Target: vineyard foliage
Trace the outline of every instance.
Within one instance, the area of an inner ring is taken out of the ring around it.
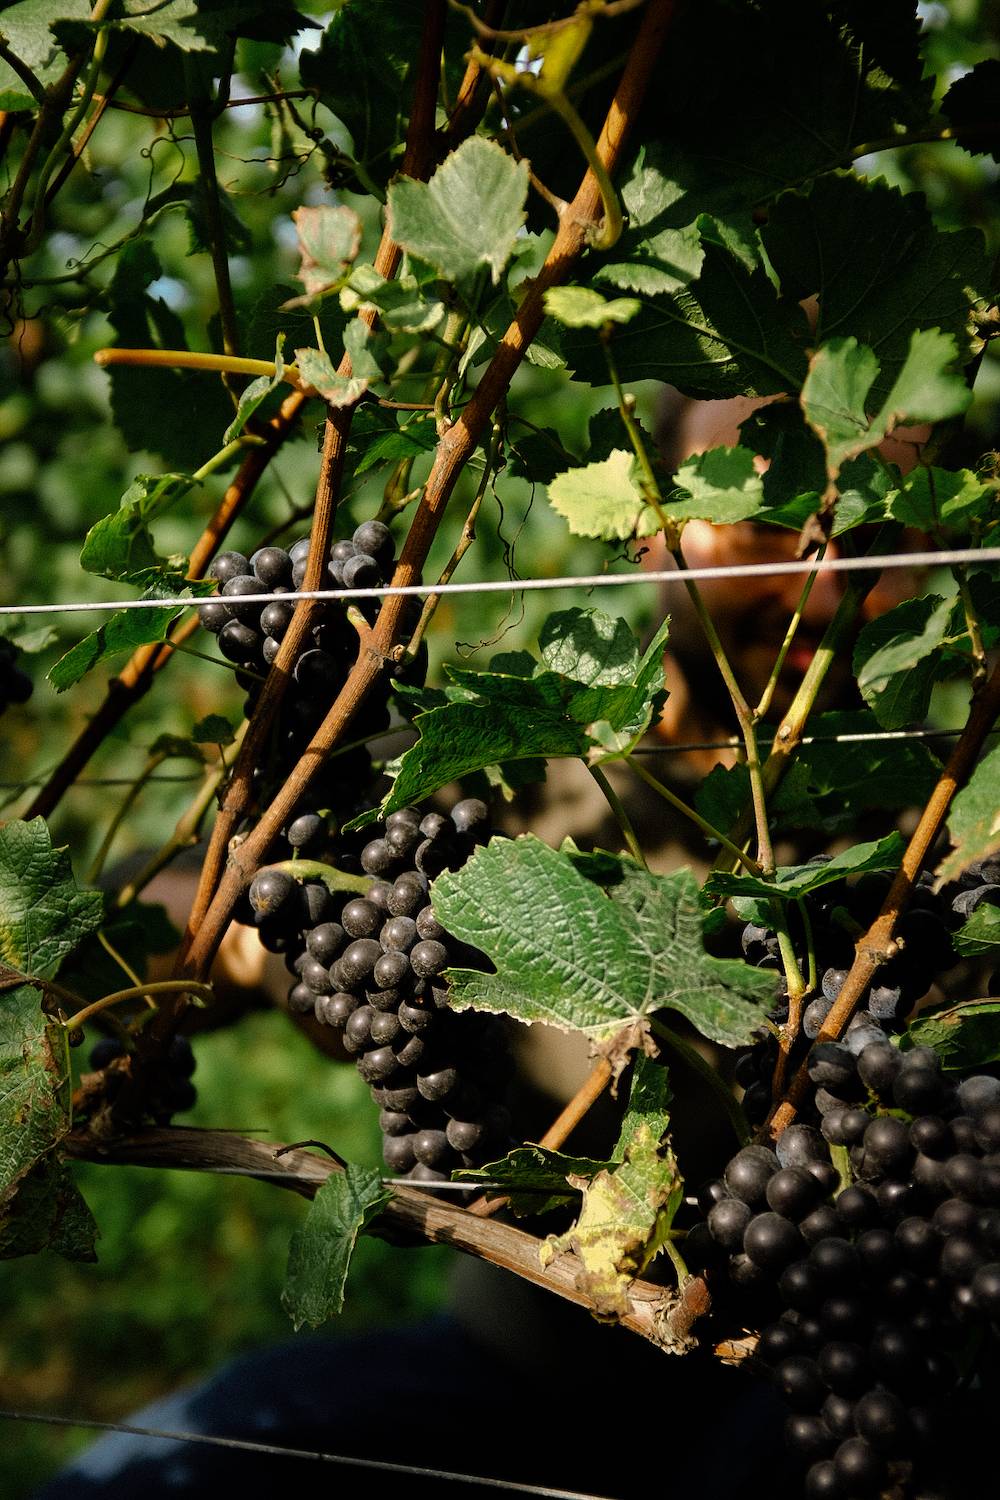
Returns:
[[[636,1316],[635,1281],[651,1277],[671,1318],[690,1281],[682,1252],[694,1184],[673,1141],[667,1063],[701,1079],[698,1107],[770,1140],[805,1107],[800,1012],[821,989],[813,934],[850,891],[884,878],[885,902],[859,925],[818,1043],[836,1042],[899,944],[919,878],[947,891],[1000,852],[997,645],[1000,641],[998,405],[996,7],[813,0],[588,0],[572,5],[166,0],[21,0],[0,7],[1,256],[6,341],[0,410],[5,649],[35,684],[30,702],[8,691],[0,877],[0,1255],[50,1251],[86,1264],[102,1249],[74,1163],[134,1159],[143,1136],[185,1166],[181,1125],[194,1096],[173,1065],[245,1020],[212,962],[249,927],[293,958],[379,874],[368,851],[420,807],[427,950],[450,934],[446,975],[420,957],[456,1038],[469,1015],[579,1033],[623,1102],[619,1132],[596,1155],[567,1156],[517,1118],[483,1127],[491,1153],[417,1141],[407,1187],[351,1156],[321,1095],[307,1131],[339,1155],[292,1236],[283,1302],[297,1327],[339,1313],[357,1238],[392,1229],[440,1163],[509,1197],[533,1280],[568,1265],[575,1298],[609,1321]],[[803,661],[793,634],[819,576],[802,572],[762,683],[749,682],[712,585],[645,582],[643,568],[684,569],[689,538],[709,535],[723,560],[848,560],[827,619]],[[952,975],[895,1036],[900,1050],[934,1047],[948,1071],[997,1065],[1000,1001],[986,990],[1000,947],[999,878],[954,927]],[[485,798],[501,831],[560,788],[560,761],[601,789],[616,819],[607,849],[567,823],[555,841],[441,829],[429,810]],[[740,1109],[730,1055],[778,1037],[764,1110]],[[341,1072],[348,1058],[311,999],[300,962],[287,1007]],[[180,858],[188,882],[180,932],[145,888]],[[717,703],[715,765],[670,752],[704,736],[678,704]],[[252,595],[347,589],[341,602],[298,602],[270,632]],[[316,917],[278,920],[258,873],[272,865]],[[686,415],[731,400],[717,440],[677,447]],[[202,1094],[199,1124],[279,1131]],[[775,933],[773,964],[735,943],[733,917]],[[519,591],[518,582],[596,575],[602,587]],[[957,552],[960,558],[899,576],[900,554]],[[358,1065],[390,1116],[389,1088],[372,1051]],[[699,1338],[694,1318],[657,1334],[674,1351]],[[658,796],[663,821],[629,819],[637,792]],[[452,577],[496,592],[427,595]],[[663,851],[681,818],[691,861]],[[341,957],[339,996],[362,984]]]

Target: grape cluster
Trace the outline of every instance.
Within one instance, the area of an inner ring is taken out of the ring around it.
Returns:
[[[191,1109],[197,1098],[197,1091],[192,1081],[196,1063],[193,1050],[187,1037],[177,1034],[163,1054],[147,1064],[144,1074],[143,1110],[158,1125],[168,1125],[174,1115]],[[104,1037],[94,1044],[88,1061],[93,1072],[107,1070],[106,1085],[108,1098],[114,1098],[128,1077],[129,1069],[118,1062],[128,1056],[124,1041],[114,1037]]]
[[[31,697],[33,690],[33,683],[30,677],[17,666],[18,648],[9,640],[0,636],[0,715],[12,704],[23,704]]]
[[[957,962],[951,943],[948,903],[932,889],[932,878],[925,874],[918,880],[909,907],[899,920],[896,931],[899,953],[880,968],[862,1009],[852,1019],[845,1041],[854,1052],[884,1035],[902,1030],[911,1011],[929,989],[935,975]],[[804,1007],[800,1036],[791,1060],[794,1067],[817,1036],[842,987],[853,962],[857,938],[868,929],[880,909],[889,888],[889,875],[868,874],[823,887],[810,898],[810,917],[820,988]],[[771,1083],[777,1052],[776,1038],[770,1033],[737,1059],[736,1078],[745,1091],[742,1107],[752,1124],[765,1119],[771,1104]],[[743,929],[742,946],[747,960],[759,967],[781,968],[777,936],[764,926],[752,922]],[[769,1014],[777,1026],[788,1020],[787,995]],[[805,952],[797,954],[805,973]]]
[[[857,1051],[837,1042],[814,1046],[808,1063],[822,1124],[792,1124],[772,1148],[753,1144],[740,1151],[698,1197],[706,1217],[688,1236],[689,1262],[704,1267],[724,1306],[727,1296],[761,1330],[755,1358],[768,1369],[791,1411],[786,1423],[786,1443],[806,1469],[806,1497],[865,1497],[897,1484],[899,1494],[921,1494],[935,1459],[931,1438],[943,1404],[969,1372],[970,1360],[1000,1332],[1000,1079],[984,1074],[950,1080],[935,1050],[918,1046],[905,1051],[883,1036]]]
[[[216,556],[208,572],[220,585],[220,596],[200,608],[201,623],[217,636],[220,652],[237,667],[237,681],[247,692],[245,711],[249,717],[293,615],[295,591],[303,586],[310,543],[307,536],[286,550],[272,546],[261,548],[250,557],[231,550]],[[357,656],[358,636],[341,601],[323,601],[319,605],[281,706],[276,732],[277,742],[267,766],[268,783],[280,784],[304,749],[339,692]],[[363,746],[339,756],[314,782],[308,803],[297,809],[292,822],[305,815],[306,821],[285,831],[290,845],[306,854],[318,853],[326,839],[326,823],[315,809],[330,808],[341,814],[355,811],[351,789],[365,785],[371,778],[371,762]],[[335,542],[330,549],[325,587],[375,587],[388,581],[393,572],[393,539],[386,525],[372,519],[359,525],[351,538]],[[352,737],[372,736],[388,726],[387,692],[371,694],[352,722]],[[260,605],[247,598],[230,604],[231,597],[269,593],[289,596]],[[378,600],[357,601],[360,612],[370,624],[377,614]]]
[[[272,866],[259,872],[249,888],[249,904],[263,944],[283,954],[295,979],[288,996],[289,1009],[337,1028],[379,1107],[385,1163],[392,1173],[419,1181],[443,1180],[454,1167],[476,1165],[504,1149],[510,1120],[499,1099],[507,1079],[508,1063],[501,1023],[488,1016],[450,1012],[442,973],[448,966],[476,964],[477,955],[456,940],[438,923],[429,900],[430,881],[445,869],[457,869],[489,834],[488,809],[478,798],[457,802],[448,816],[407,807],[394,812],[360,850],[357,861],[371,880],[365,895],[333,895],[319,882],[297,882],[284,870]],[[351,862],[348,850],[337,858],[342,867]]]

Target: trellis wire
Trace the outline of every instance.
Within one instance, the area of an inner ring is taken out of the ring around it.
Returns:
[[[167,1430],[126,1423],[111,1423],[88,1418],[0,1409],[0,1419],[64,1427],[74,1427],[212,1446],[265,1455],[323,1462],[393,1474],[471,1484],[539,1497],[543,1500],[608,1500],[594,1493],[551,1488],[512,1481],[490,1476],[470,1475],[456,1472],[348,1455],[340,1455],[181,1430]]]
[[[874,557],[842,557],[815,559],[795,559],[763,564],[737,564],[637,572],[632,574],[569,575],[559,577],[420,584],[349,589],[297,590],[295,599],[354,601],[390,597],[419,597],[469,594],[518,593],[565,588],[587,589],[645,584],[670,584],[716,580],[730,580],[824,572],[878,571],[888,568],[918,568],[976,563],[1000,563],[1000,547],[932,552],[897,553]],[[219,602],[217,595],[197,599],[174,596],[157,598],[36,604],[0,605],[0,615],[39,615],[88,611],[113,611],[135,609],[199,608]],[[288,591],[245,595],[230,594],[223,599],[227,606],[244,602],[260,605],[289,598]]]
[[[959,728],[943,729],[918,729],[864,732],[805,736],[798,741],[799,745],[854,743],[919,740],[956,737],[962,732]],[[666,742],[656,745],[640,746],[630,751],[631,755],[655,755],[712,750],[741,750],[743,744],[735,735],[726,739],[697,742]],[[134,785],[134,777],[81,777],[73,784],[78,787],[98,787],[105,788]],[[31,779],[16,781],[0,780],[0,790],[21,791],[46,784],[46,778],[39,776]],[[187,784],[200,780],[199,776],[164,776],[149,777],[146,783]],[[400,726],[397,730],[387,731],[387,736],[403,733],[410,726]],[[988,737],[1000,732],[995,729]]]

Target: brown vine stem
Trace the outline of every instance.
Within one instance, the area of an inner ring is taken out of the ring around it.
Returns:
[[[105,696],[24,813],[25,818],[51,815],[65,793],[106,738],[130,709],[148,690],[155,675],[173,655],[172,642],[184,640],[198,629],[197,616],[178,623],[166,642],[139,647],[117,677],[110,680]],[[193,580],[203,577],[206,568],[253,491],[269,462],[292,430],[306,399],[299,392],[288,396],[275,417],[264,427],[262,443],[250,449],[191,553],[187,576]]]
[[[64,1143],[71,1157],[105,1165],[134,1164],[148,1167],[196,1170],[246,1176],[278,1185],[311,1199],[339,1167],[335,1162],[300,1149],[287,1150],[227,1132],[184,1128],[162,1128],[107,1141],[85,1131],[74,1131]],[[397,1187],[377,1221],[390,1233],[403,1230],[433,1243],[444,1244],[501,1267],[539,1287],[593,1312],[593,1300],[577,1286],[575,1257],[561,1255],[543,1269],[539,1257],[540,1239],[504,1223],[484,1224],[479,1217],[416,1188]],[[688,1332],[695,1306],[702,1312],[706,1306],[703,1295],[692,1298],[691,1289],[698,1290],[698,1278],[691,1279],[679,1298],[671,1289],[640,1279],[631,1284],[629,1310],[619,1322],[665,1351],[681,1352],[689,1347]]]
[[[318,607],[317,600],[304,599],[297,604],[254,711],[213,829],[186,929],[180,962],[189,966],[202,924],[223,881],[230,841],[251,799],[253,770],[259,763],[299,651]],[[340,492],[347,442],[355,406],[328,410],[306,572],[302,587],[306,591],[320,588],[324,576],[332,527]],[[445,16],[445,0],[436,0],[426,10],[403,167],[411,175],[429,170]],[[374,259],[374,268],[386,281],[396,275],[402,252],[385,229]],[[266,841],[255,851],[260,857],[308,782],[296,786],[287,800],[288,782],[277,800],[286,799],[281,817],[269,827]],[[348,354],[343,355],[337,373],[349,379],[352,367]],[[358,314],[372,328],[378,313],[372,308]],[[208,961],[221,939],[222,925],[215,936]],[[312,775],[319,769],[319,759],[310,762]],[[335,740],[325,747],[324,754],[334,748]],[[165,1032],[173,1017],[164,1017]]]
[[[968,721],[939,779],[908,844],[900,866],[877,918],[857,946],[855,959],[836,1001],[816,1037],[816,1043],[838,1040],[880,966],[892,955],[894,929],[947,815],[953,797],[971,773],[979,753],[1000,712],[1000,662],[973,701]],[[810,1082],[804,1062],[766,1125],[772,1137],[777,1138],[793,1119]]]
[[[395,588],[416,583],[454,488],[544,318],[544,291],[568,278],[587,245],[586,226],[593,221],[602,201],[598,183],[589,168],[541,269],[528,288],[472,398],[439,441],[433,464],[391,583]],[[211,903],[184,956],[184,971],[194,978],[206,973],[239,897],[277,833],[381,675],[398,643],[405,596],[390,596],[383,601],[367,650],[361,653],[338,696],[281,791],[246,840],[234,852]],[[626,137],[644,95],[656,59],[674,13],[674,0],[649,0],[597,144],[606,170],[613,171],[622,156]]]

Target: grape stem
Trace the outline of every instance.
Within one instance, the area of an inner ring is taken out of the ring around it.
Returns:
[[[95,1015],[109,1007],[130,1000],[144,998],[150,995],[172,994],[182,990],[190,997],[196,997],[207,1003],[214,1001],[214,992],[209,985],[189,981],[165,980],[128,987],[104,997],[85,1006],[62,1023],[65,1030],[70,1031],[77,1030]]]
[[[751,856],[731,842],[729,838],[647,770],[634,756],[628,754],[623,757],[632,770],[668,803],[695,824],[709,839],[719,842],[729,856],[758,878],[764,875],[762,868]]]
[[[605,798],[615,817],[627,846],[632,856],[641,867],[648,869],[648,865],[634,828],[624,804],[605,773],[598,764],[590,764],[587,768]]]

